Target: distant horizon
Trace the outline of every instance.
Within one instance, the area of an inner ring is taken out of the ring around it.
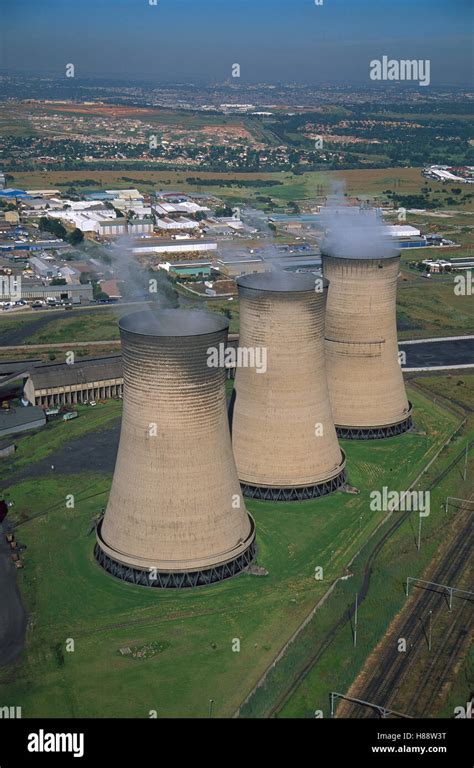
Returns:
[[[55,70],[13,70],[0,67],[0,77],[23,77],[29,79],[47,79],[65,85],[69,84],[73,86],[78,83],[103,82],[115,81],[122,84],[142,84],[160,86],[216,87],[215,86],[232,88],[236,90],[259,86],[272,88],[283,87],[292,87],[320,89],[332,88],[381,91],[382,90],[418,91],[423,94],[423,89],[416,83],[408,81],[403,82],[345,81],[331,81],[311,82],[288,80],[280,80],[276,81],[262,80],[235,82],[228,79],[222,80],[172,79],[157,79],[146,73],[135,73],[131,75],[109,72],[91,72],[82,76],[76,75],[74,79],[68,80]],[[429,88],[428,95],[447,89],[454,90],[471,91],[474,95],[474,82],[466,81],[455,83],[445,82]]]
[[[236,85],[299,83],[314,86],[325,84],[355,86],[373,85],[369,75],[370,61],[385,56],[399,60],[429,60],[431,64],[431,87],[464,86],[472,82],[472,46],[469,31],[472,26],[473,14],[470,0],[399,0],[321,0],[322,5],[316,5],[314,0],[239,0],[233,4],[218,0],[156,0],[156,5],[150,5],[151,0],[79,0],[71,4],[58,0],[4,0],[0,13],[0,68],[19,75],[34,71],[64,75],[67,64],[74,64],[76,78],[105,78],[133,82],[146,79],[159,84],[171,82],[194,82],[201,85],[231,81]],[[240,66],[240,76],[233,76],[232,67]]]

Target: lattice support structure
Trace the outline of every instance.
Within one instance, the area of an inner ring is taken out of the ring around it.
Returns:
[[[276,502],[289,502],[309,500],[322,497],[339,490],[343,489],[346,483],[346,474],[344,468],[339,475],[325,482],[314,485],[303,487],[276,488],[274,487],[259,487],[245,484],[241,484],[242,491],[245,497],[255,499]]]
[[[204,570],[181,572],[161,572],[144,570],[126,566],[114,560],[104,553],[98,544],[95,545],[94,554],[98,564],[111,575],[119,580],[145,587],[163,589],[182,589],[209,585],[236,576],[250,566],[256,556],[257,549],[255,539],[247,549],[235,559],[221,565]]]
[[[396,424],[386,426],[370,427],[358,427],[336,426],[336,432],[339,439],[366,440],[385,439],[399,435],[409,431],[413,428],[412,409],[410,403],[410,410],[408,416],[404,419]]]

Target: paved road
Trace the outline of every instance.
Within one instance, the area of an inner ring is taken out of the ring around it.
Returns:
[[[53,474],[60,475],[67,475],[85,472],[103,473],[111,476],[114,471],[119,441],[121,418],[117,415],[117,420],[111,427],[88,433],[70,441],[51,453],[45,458],[15,471],[14,459],[8,464],[3,465],[8,476],[8,486],[15,485],[27,479],[40,478]]]
[[[23,650],[25,638],[27,619],[26,613],[22,603],[16,579],[16,569],[11,559],[11,551],[5,539],[4,528],[0,524],[0,667],[5,665],[15,660]]]
[[[406,353],[406,363],[402,367],[407,370],[421,368],[437,368],[474,366],[474,336],[467,336],[463,337],[454,337],[438,339],[406,341],[399,343],[399,349]]]

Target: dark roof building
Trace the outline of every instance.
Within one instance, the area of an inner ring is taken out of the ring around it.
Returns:
[[[30,403],[46,407],[84,402],[91,400],[121,396],[123,388],[122,365],[121,354],[108,357],[77,361],[69,365],[65,363],[41,365],[36,367],[31,371],[24,388],[24,395]]]
[[[19,433],[37,429],[44,426],[46,422],[46,418],[43,409],[38,407],[17,407],[6,411],[0,410],[0,436]]]

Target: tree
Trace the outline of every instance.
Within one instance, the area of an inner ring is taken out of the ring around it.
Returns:
[[[73,245],[77,245],[84,240],[84,236],[83,232],[79,228],[75,228],[71,233],[67,235],[66,239],[69,244]]]
[[[61,223],[55,219],[51,219],[47,217],[41,217],[39,220],[39,229],[43,231],[49,232],[55,235],[61,239],[65,239],[67,235],[67,231]]]
[[[216,217],[231,217],[233,212],[231,207],[227,206],[221,207],[216,209],[215,214]]]
[[[100,291],[94,292],[94,296],[95,300],[99,301],[103,300],[107,300],[110,298],[108,294],[103,291],[99,290]]]

